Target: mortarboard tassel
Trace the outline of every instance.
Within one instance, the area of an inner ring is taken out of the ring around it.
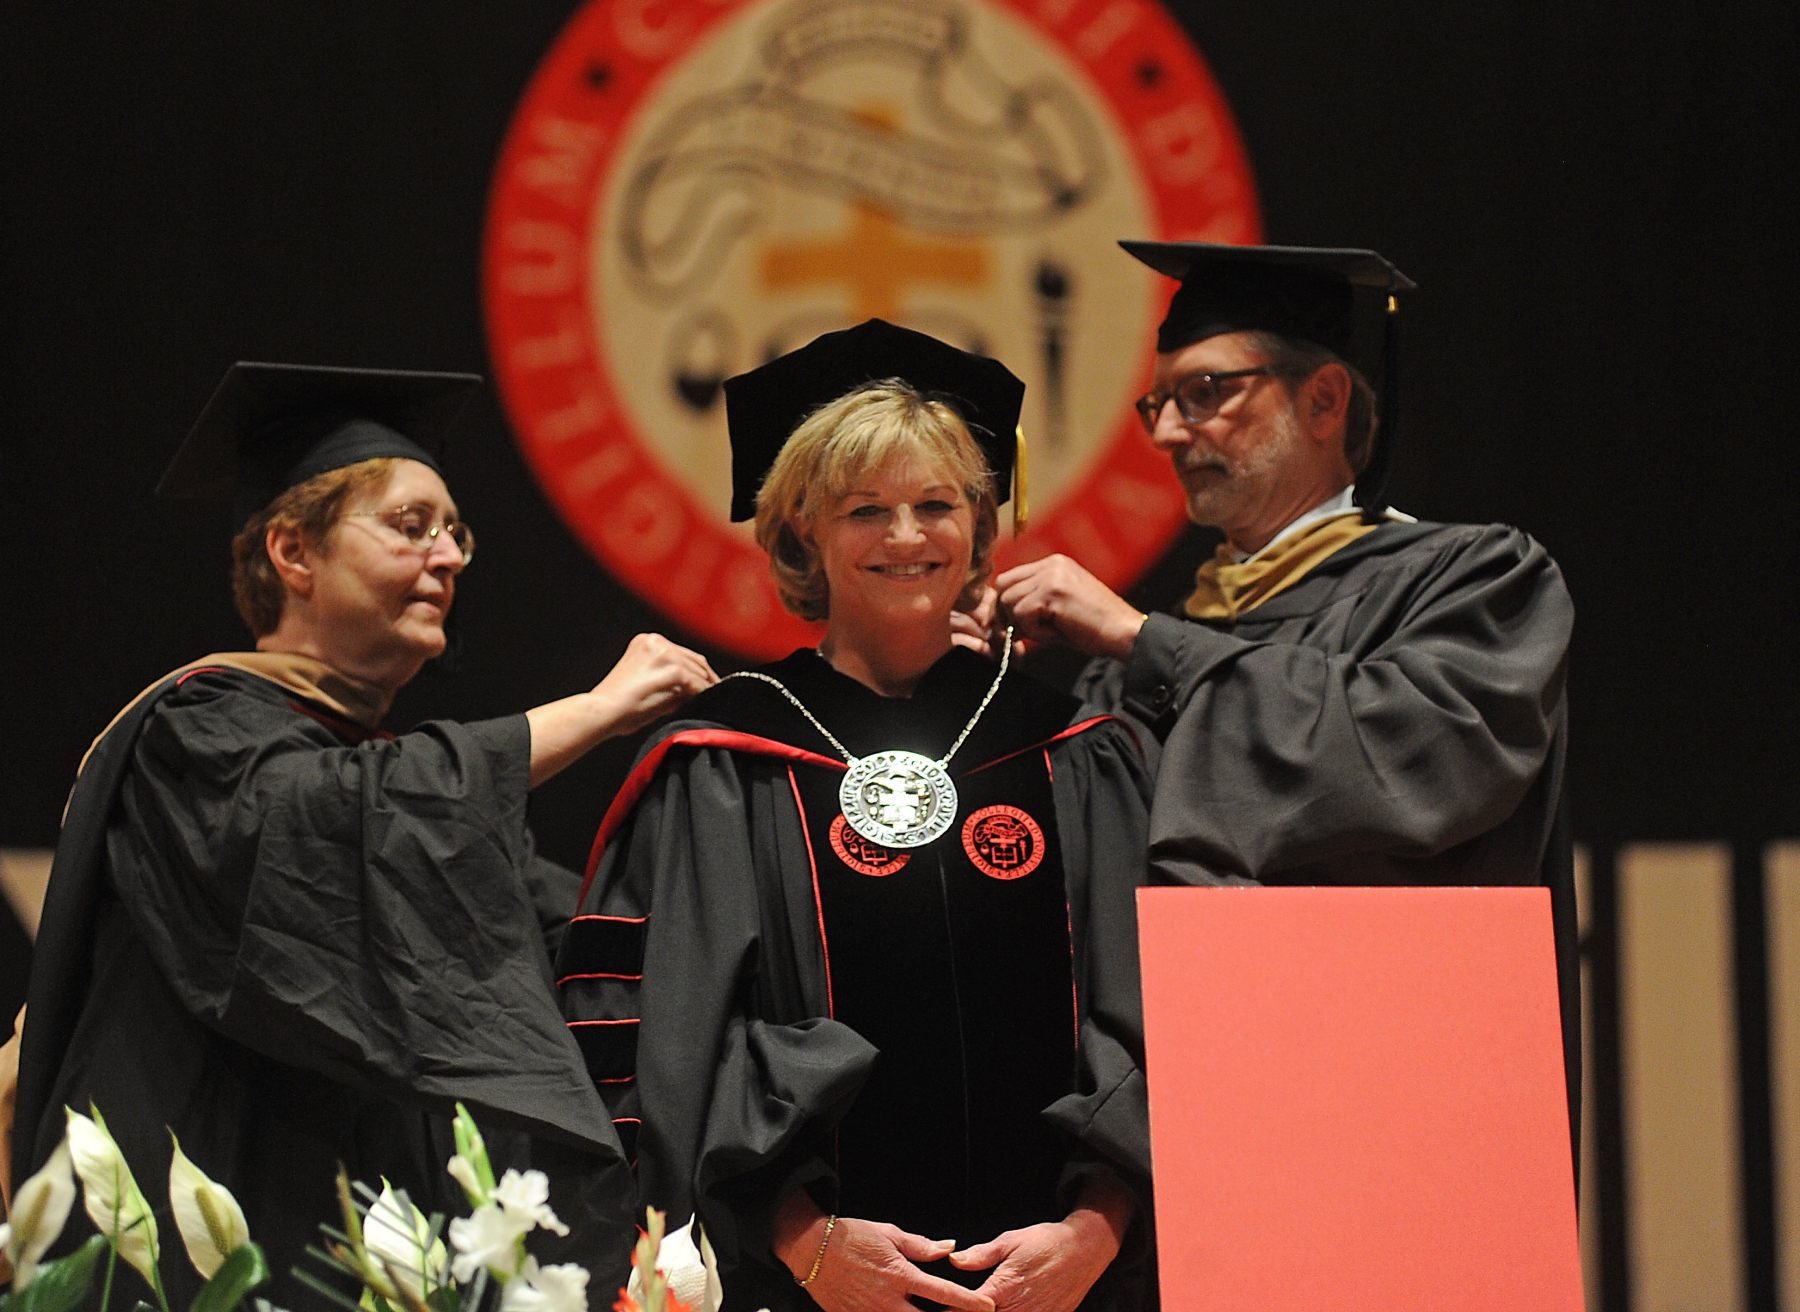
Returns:
[[[1027,481],[1027,445],[1022,423],[1016,427],[1016,452],[1012,482],[1013,534],[1015,541],[1023,536],[1027,529],[1029,521],[1029,507]]]
[[[1400,338],[1398,298],[1390,292],[1384,319],[1382,373],[1377,424],[1369,460],[1355,484],[1354,501],[1363,512],[1365,522],[1379,522],[1388,505],[1387,494],[1399,431],[1399,360]]]

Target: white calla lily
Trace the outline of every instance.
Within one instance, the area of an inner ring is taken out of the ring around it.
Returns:
[[[587,1270],[577,1264],[561,1264],[540,1267],[535,1258],[528,1255],[518,1276],[506,1284],[502,1295],[501,1312],[587,1312],[587,1286],[590,1278]]]
[[[698,1229],[698,1243],[694,1237],[696,1223],[691,1219],[688,1224],[664,1236],[658,1249],[654,1268],[667,1284],[671,1295],[697,1312],[719,1312],[723,1299],[716,1258],[702,1228]],[[641,1274],[634,1265],[629,1276],[626,1292],[641,1305],[645,1301]]]
[[[720,1312],[723,1302],[723,1293],[717,1258],[704,1229],[696,1224],[695,1229],[699,1236],[698,1245],[707,1274],[705,1300],[698,1312]],[[760,1312],[769,1312],[766,1308]]]
[[[463,1190],[471,1206],[478,1206],[489,1201],[486,1190],[481,1182],[477,1168],[469,1158],[459,1154],[452,1157],[447,1164],[447,1172]]]
[[[370,1208],[363,1222],[363,1243],[368,1252],[392,1271],[394,1278],[416,1299],[422,1299],[428,1291],[442,1285],[447,1259],[447,1251],[442,1239],[432,1240],[429,1221],[417,1207],[397,1194],[384,1178],[382,1191],[375,1205]]]
[[[204,1278],[210,1279],[233,1251],[250,1241],[245,1214],[229,1190],[211,1179],[186,1156],[175,1139],[169,1177],[169,1194],[174,1220],[192,1264]]]
[[[492,1197],[510,1217],[525,1224],[525,1229],[541,1226],[565,1237],[569,1232],[568,1227],[560,1221],[548,1204],[549,1185],[547,1177],[542,1171],[528,1170],[522,1173],[508,1168],[493,1191]]]
[[[68,1136],[74,1170],[83,1185],[85,1209],[99,1231],[108,1237],[120,1257],[137,1270],[153,1287],[160,1288],[156,1267],[159,1254],[159,1239],[154,1215],[97,1109],[92,1119],[66,1108]]]
[[[476,1207],[471,1217],[454,1219],[448,1224],[450,1242],[456,1253],[452,1263],[452,1275],[458,1283],[467,1283],[484,1267],[503,1279],[509,1279],[518,1273],[523,1256],[521,1238],[531,1227],[530,1223],[511,1215],[495,1202]]]
[[[20,1185],[13,1198],[10,1221],[0,1225],[0,1249],[13,1267],[13,1289],[20,1292],[32,1283],[43,1255],[60,1235],[72,1207],[77,1191],[71,1168],[71,1150],[65,1136],[43,1168]]]

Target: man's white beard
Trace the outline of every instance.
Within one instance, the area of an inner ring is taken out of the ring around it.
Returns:
[[[1226,475],[1203,490],[1187,492],[1189,518],[1198,525],[1223,528],[1243,519],[1247,511],[1268,497],[1294,454],[1301,450],[1304,438],[1294,398],[1289,398],[1268,423],[1263,438],[1233,458],[1196,438],[1177,466],[1178,473],[1207,467],[1223,470]]]

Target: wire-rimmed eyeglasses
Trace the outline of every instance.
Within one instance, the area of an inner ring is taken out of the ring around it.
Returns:
[[[364,517],[377,519],[402,538],[407,546],[429,557],[441,533],[458,549],[465,567],[472,561],[475,549],[475,536],[467,524],[453,519],[438,520],[434,506],[407,504],[387,509],[349,512],[346,517]]]

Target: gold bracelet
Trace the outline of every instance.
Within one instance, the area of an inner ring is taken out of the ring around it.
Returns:
[[[831,1214],[828,1219],[815,1260],[807,1277],[796,1281],[799,1288],[807,1288],[817,1276],[821,1268],[829,1240],[838,1221],[837,1214]]]

